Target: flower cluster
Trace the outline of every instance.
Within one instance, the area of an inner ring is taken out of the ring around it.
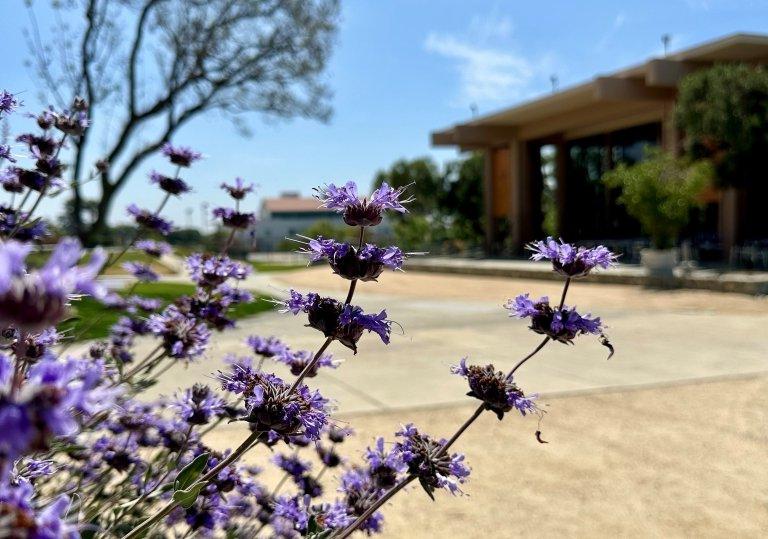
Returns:
[[[533,252],[531,259],[538,261],[543,260],[550,260],[555,271],[566,277],[575,278],[586,276],[595,268],[607,269],[615,265],[617,256],[602,245],[592,248],[576,247],[570,244],[556,241],[551,236],[545,240],[534,242],[526,246]]]
[[[308,387],[301,384],[294,388],[275,375],[256,371],[248,366],[239,363],[233,364],[230,372],[220,372],[218,376],[224,390],[240,395],[246,407],[246,414],[239,419],[249,422],[254,430],[265,434],[270,442],[282,439],[290,442],[295,437],[303,436],[310,440],[317,440],[328,421],[327,400],[322,397],[318,391],[310,391]]]
[[[319,237],[309,241],[306,252],[310,254],[310,258],[313,262],[323,259],[327,259],[334,273],[348,280],[375,281],[385,269],[396,270],[401,269],[406,256],[398,247],[393,246],[382,248],[368,243],[359,249],[349,243]]]
[[[509,311],[510,316],[521,318],[531,318],[531,324],[530,329],[537,333],[544,334],[557,341],[568,344],[576,337],[583,334],[591,334],[602,335],[603,326],[600,318],[594,318],[589,315],[580,315],[575,309],[566,306],[560,307],[551,307],[548,297],[542,297],[536,301],[532,300],[528,294],[522,294],[509,301],[505,306]]]
[[[457,453],[451,454],[443,450],[446,440],[437,441],[428,436],[421,433],[411,424],[407,424],[395,434],[400,439],[395,445],[395,450],[406,465],[409,473],[417,477],[421,485],[429,496],[434,499],[434,491],[439,488],[443,488],[454,494],[461,492],[460,485],[464,483],[470,474],[470,470],[464,463],[464,456]]]
[[[466,378],[469,384],[470,390],[467,395],[478,399],[484,402],[487,409],[493,411],[497,416],[499,420],[503,419],[504,414],[514,409],[518,410],[523,416],[536,411],[535,396],[526,397],[509,376],[500,371],[495,370],[494,365],[478,366],[467,366],[466,358],[462,358],[459,364],[451,368],[451,372]]]
[[[301,312],[308,314],[308,325],[322,332],[325,336],[336,340],[357,353],[357,344],[364,331],[376,333],[384,343],[388,344],[391,331],[391,321],[387,319],[386,311],[382,310],[378,315],[365,314],[361,308],[347,304],[343,304],[332,298],[323,298],[316,294],[310,293],[305,296],[295,290],[291,290],[289,298],[282,303],[285,307],[283,312],[290,312],[295,315]]]
[[[406,187],[394,189],[385,182],[371,194],[370,198],[359,198],[357,187],[354,182],[347,182],[344,186],[338,187],[331,183],[317,190],[317,196],[323,207],[334,210],[342,215],[345,223],[351,226],[359,226],[366,227],[381,224],[384,210],[389,210],[404,214],[407,210],[404,205],[413,200],[409,198],[402,198]]]

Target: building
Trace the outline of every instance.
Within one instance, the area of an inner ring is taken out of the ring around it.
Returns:
[[[768,35],[735,34],[660,58],[653,58],[638,65],[593,79],[585,83],[432,133],[432,144],[484,152],[486,158],[485,177],[486,244],[489,254],[519,251],[525,243],[542,235],[545,213],[549,207],[558,231],[567,239],[608,241],[612,245],[641,236],[638,225],[616,202],[617,193],[606,190],[599,177],[618,162],[633,162],[642,157],[644,145],[657,144],[671,151],[680,151],[682,135],[674,124],[673,111],[679,82],[687,74],[718,62],[768,63]],[[768,188],[763,187],[761,193],[745,193],[732,189],[709,192],[706,197],[707,206],[687,235],[716,243],[726,252],[741,241],[767,232],[762,206],[768,195]]]
[[[266,198],[262,202],[259,222],[255,229],[256,249],[260,251],[271,251],[282,250],[286,238],[295,236],[302,233],[315,224],[324,220],[334,223],[338,223],[338,216],[331,210],[321,207],[317,198],[311,197],[301,197],[297,192],[286,192],[275,198]]]

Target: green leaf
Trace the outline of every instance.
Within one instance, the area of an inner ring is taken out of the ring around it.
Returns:
[[[176,490],[173,494],[173,501],[177,502],[185,509],[189,508],[193,505],[201,490],[207,483],[197,483],[187,489],[183,490]]]
[[[174,491],[182,491],[187,489],[195,483],[202,473],[206,466],[210,456],[210,453],[203,453],[182,469],[179,473],[174,482]]]

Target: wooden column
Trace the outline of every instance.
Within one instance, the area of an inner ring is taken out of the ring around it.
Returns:
[[[510,200],[509,219],[511,230],[511,247],[514,252],[518,251],[522,249],[525,239],[525,230],[526,226],[525,219],[525,176],[527,164],[527,154],[525,141],[515,140],[511,141],[509,145],[510,163],[509,173],[510,191]]]

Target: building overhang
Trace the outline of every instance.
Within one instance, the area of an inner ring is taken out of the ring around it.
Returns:
[[[463,150],[493,147],[514,139],[526,140],[560,136],[571,138],[588,135],[606,129],[615,129],[660,120],[668,113],[676,95],[679,83],[687,74],[716,62],[729,62],[768,63],[768,35],[735,34],[661,58],[655,58],[643,63],[606,76],[598,76],[592,80],[550,95],[508,108],[431,133],[431,143],[436,146],[455,146]]]

